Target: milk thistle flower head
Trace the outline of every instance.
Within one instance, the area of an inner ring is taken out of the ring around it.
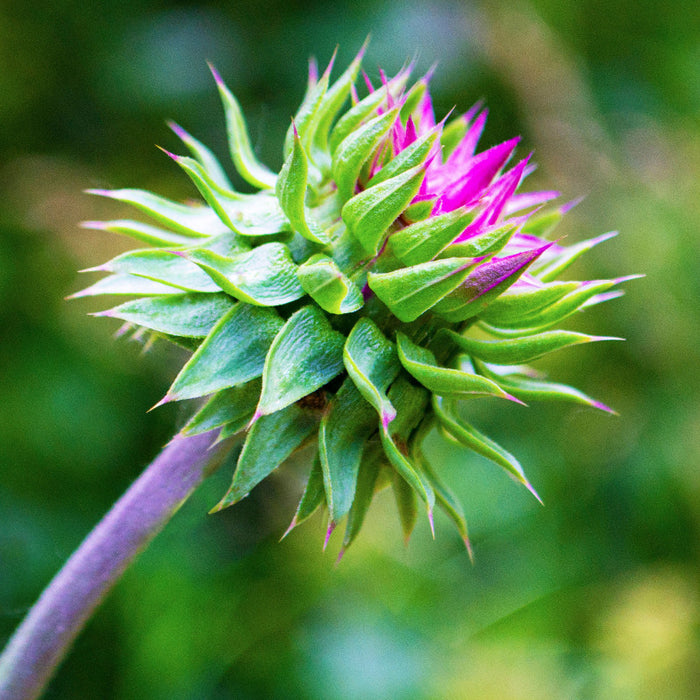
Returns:
[[[237,193],[214,153],[179,126],[170,124],[190,154],[168,154],[193,182],[204,201],[185,205],[136,188],[91,192],[132,205],[149,219],[85,223],[86,227],[126,234],[149,246],[123,254],[95,269],[109,274],[75,296],[124,295],[134,298],[97,315],[121,319],[130,327],[184,346],[193,352],[160,403],[207,397],[181,431],[188,436],[220,428],[220,439],[239,434],[244,441],[230,487],[214,510],[235,504],[301,447],[312,443],[315,453],[308,480],[290,529],[322,507],[328,508],[329,532],[341,521],[346,521],[342,552],[356,538],[375,492],[387,485],[394,490],[403,532],[408,539],[422,506],[432,524],[435,505],[445,510],[469,548],[465,518],[459,504],[421,447],[434,426],[450,440],[486,457],[538,497],[516,458],[464,420],[471,401],[482,399],[523,403],[541,399],[569,401],[611,411],[579,390],[544,379],[525,365],[546,353],[607,338],[557,328],[569,315],[620,294],[615,288],[622,280],[564,281],[557,279],[578,257],[613,233],[566,246],[548,239],[569,206],[550,206],[554,191],[519,192],[532,167],[529,156],[516,157],[517,138],[477,152],[487,112],[477,104],[464,115],[435,121],[426,75],[410,85],[408,67],[374,85],[360,70],[362,51],[343,74],[331,82],[332,62],[320,77],[312,64],[305,96],[285,136],[283,168],[276,174],[255,157],[239,103],[212,67],[224,107],[231,157],[238,172],[257,192]]]

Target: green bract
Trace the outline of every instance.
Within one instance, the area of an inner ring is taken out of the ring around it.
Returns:
[[[499,466],[535,493],[516,458],[462,419],[471,400],[561,400],[611,410],[576,389],[536,376],[522,364],[564,347],[608,338],[552,328],[578,310],[620,294],[612,288],[624,280],[560,281],[556,279],[575,259],[608,235],[566,247],[545,240],[568,207],[541,209],[557,192],[517,192],[528,171],[528,157],[509,167],[518,139],[475,153],[486,115],[476,107],[447,124],[435,122],[426,77],[407,88],[408,69],[374,87],[357,87],[361,53],[334,83],[330,65],[319,79],[312,69],[306,95],[287,133],[282,170],[276,174],[256,158],[239,104],[214,70],[223,103],[231,156],[238,173],[258,191],[254,194],[234,192],[227,174],[211,151],[177,125],[171,125],[190,155],[171,155],[201,193],[201,204],[180,204],[140,190],[92,191],[134,206],[148,221],[87,222],[86,227],[124,234],[152,247],[128,252],[95,269],[109,274],[75,296],[120,295],[134,297],[96,315],[115,317],[193,351],[161,402],[206,398],[183,429],[185,435],[221,429],[221,439],[237,434],[244,441],[231,486],[215,509],[234,504],[301,447],[312,444],[317,452],[291,528],[324,506],[329,511],[329,532],[345,518],[343,550],[356,538],[376,490],[393,488],[404,535],[410,537],[421,503],[431,521],[434,505],[443,509],[469,547],[463,510],[421,445],[433,428]]]

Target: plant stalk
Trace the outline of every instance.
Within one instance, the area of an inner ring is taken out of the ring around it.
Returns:
[[[29,700],[38,697],[69,650],[72,643],[96,608],[101,603],[129,565],[160,531],[201,482],[218,467],[225,452],[226,442],[214,445],[219,431],[213,431],[189,437],[176,436],[163,450],[97,525],[53,579],[12,636],[0,659],[0,699],[5,700]]]

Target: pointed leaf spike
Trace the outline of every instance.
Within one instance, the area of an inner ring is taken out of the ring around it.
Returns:
[[[329,543],[332,534],[336,527],[337,523],[333,521],[331,521],[328,526],[323,544],[322,551],[325,552]]]
[[[167,125],[178,137],[186,146],[192,155],[203,167],[209,175],[214,183],[224,190],[228,191],[232,191],[232,186],[229,179],[218,160],[211,150],[191,135],[183,128],[173,121],[168,121]]]
[[[524,473],[522,467],[516,458],[492,440],[478,431],[472,426],[464,422],[457,416],[451,403],[433,395],[433,407],[440,429],[444,432],[453,440],[500,466],[512,479],[526,486],[537,499],[542,504],[540,497],[534,490]]]
[[[310,218],[305,206],[307,188],[308,168],[308,159],[297,130],[294,120],[292,120],[293,134],[293,142],[292,149],[281,170],[277,179],[276,193],[280,206],[292,225],[293,229],[305,238],[315,243],[323,244],[328,243],[329,239]]]
[[[296,515],[295,515],[292,520],[286,531],[283,533],[279,540],[279,542],[283,541],[292,531],[297,525]]]
[[[232,159],[240,175],[250,184],[263,189],[274,188],[276,180],[276,176],[271,170],[259,162],[252,149],[245,120],[239,104],[224,82],[220,75],[213,65],[209,64],[210,69],[215,80],[224,106],[229,147]]]
[[[170,394],[166,394],[163,398],[150,408],[147,412],[150,412],[161,406],[171,402],[177,400],[176,397]]]
[[[431,532],[434,541],[436,537],[435,532],[434,517],[434,513],[432,508],[429,503],[427,506],[427,514]]]
[[[254,487],[271,473],[305,442],[318,426],[318,421],[314,413],[293,404],[273,414],[260,417],[253,427],[249,430],[234,473],[231,486],[216,508],[223,508],[233,504],[246,497]],[[271,434],[275,435],[275,441],[271,442],[269,438]]]
[[[534,488],[529,481],[526,480],[523,482],[525,486],[532,494],[543,507],[545,505],[544,504],[542,500]]]
[[[599,341],[614,340],[623,340],[622,338],[602,336],[593,336],[571,331],[558,330],[512,338],[493,340],[483,340],[464,337],[450,330],[443,331],[461,350],[472,356],[494,364],[517,365],[529,362],[551,352],[575,345]]]
[[[489,378],[460,370],[438,366],[435,356],[431,351],[415,344],[403,333],[397,332],[397,343],[399,359],[405,370],[430,391],[438,395],[462,398],[468,398],[474,396],[492,396],[509,400],[524,405],[522,401],[513,396],[506,391],[495,381]]]

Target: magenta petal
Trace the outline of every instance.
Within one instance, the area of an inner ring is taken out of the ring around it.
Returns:
[[[582,200],[583,202],[584,197],[579,197],[566,203],[560,207],[560,213],[563,215],[578,205]]]
[[[425,133],[435,127],[436,123],[433,109],[432,100],[429,92],[426,90],[419,106],[419,128],[421,134]]]
[[[455,181],[446,188],[440,199],[440,211],[451,211],[474,200],[486,186],[488,186],[496,174],[505,164],[511,156],[520,139],[516,137],[479,154],[470,160],[469,169]]]
[[[318,64],[315,58],[312,57],[309,61],[308,82],[310,86],[315,86],[318,81],[319,74],[318,73]]]
[[[469,123],[483,107],[483,100],[478,100],[461,118],[467,123]]]
[[[216,83],[220,86],[224,86],[224,82],[220,74],[211,62],[207,62],[209,68],[213,76]]]
[[[531,163],[526,169],[523,177],[525,178],[537,170],[537,166],[535,163]]]
[[[531,250],[537,246],[541,246],[544,241],[540,238],[531,234],[516,233],[509,241],[505,250],[510,253],[519,253]],[[547,258],[561,254],[564,249],[555,243],[551,243],[546,247],[548,248],[547,255],[543,257]]]
[[[389,82],[385,73],[383,69],[380,69],[380,77],[382,84],[385,89],[387,97],[387,106],[389,110],[393,109],[395,102],[394,98],[389,89]]]
[[[526,158],[496,181],[492,187],[489,196],[487,206],[485,210],[488,214],[485,223],[489,225],[495,224],[499,219],[509,200],[516,190],[522,179],[524,171],[530,156]]]
[[[427,88],[437,68],[437,61],[429,68],[423,76],[418,82],[423,82]]]
[[[513,195],[506,204],[504,211],[507,215],[518,212],[531,207],[540,205],[557,198],[561,192],[550,190],[548,191],[542,191],[522,193]]]
[[[455,149],[446,162],[446,166],[451,169],[461,169],[465,167],[473,156],[484,129],[488,114],[488,110],[484,109],[469,128]]]
[[[324,72],[324,77],[330,78],[331,73],[338,53],[338,48],[336,47],[330,60]]]
[[[403,141],[402,149],[406,148],[416,141],[417,137],[417,133],[415,125],[412,116],[409,116],[406,126],[405,133]]]

